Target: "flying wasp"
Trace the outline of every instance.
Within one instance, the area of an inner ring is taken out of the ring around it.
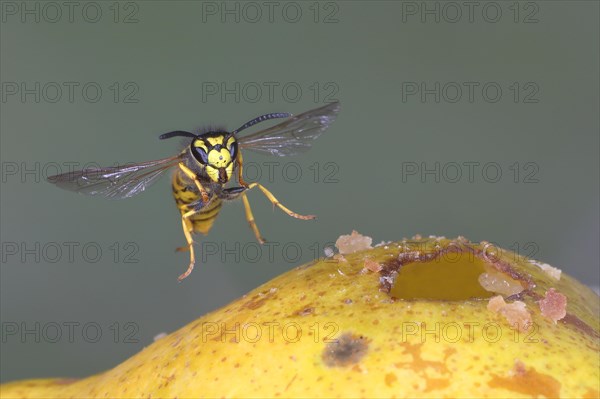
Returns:
[[[268,190],[258,182],[247,183],[243,178],[243,166],[242,149],[277,156],[287,156],[299,154],[309,149],[313,140],[322,134],[335,119],[340,109],[340,102],[334,102],[295,116],[288,113],[270,113],[254,118],[231,132],[220,130],[206,130],[196,134],[185,131],[173,131],[160,135],[160,139],[185,137],[186,145],[178,155],[158,160],[113,167],[84,169],[48,177],[48,181],[64,189],[87,195],[117,199],[128,198],[140,193],[154,183],[168,170],[173,168],[172,189],[174,198],[181,215],[181,221],[187,245],[176,250],[190,252],[190,262],[186,271],[178,277],[179,282],[189,276],[195,265],[194,241],[192,235],[196,233],[208,234],[224,202],[241,197],[248,222],[257,239],[261,244],[265,242],[255,222],[245,191],[256,187],[276,206],[291,217],[304,220],[313,219],[315,215],[301,215],[287,208]],[[238,138],[240,132],[261,122],[280,118],[288,118],[279,124]],[[239,186],[224,188],[236,175]]]

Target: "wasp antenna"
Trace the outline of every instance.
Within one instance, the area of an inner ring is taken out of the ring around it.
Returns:
[[[271,113],[269,114],[262,115],[258,117],[257,117],[241,126],[241,127],[233,131],[232,134],[233,134],[237,133],[258,123],[272,119],[282,118],[286,118],[292,116],[292,114],[288,113]]]
[[[174,137],[196,137],[196,135],[190,132],[184,131],[173,131],[171,132],[165,133],[159,136],[160,141],[161,140],[168,139]]]

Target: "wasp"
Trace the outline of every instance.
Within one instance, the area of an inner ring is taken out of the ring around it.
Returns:
[[[155,182],[168,170],[172,170],[172,192],[181,216],[182,226],[187,245],[176,250],[190,252],[190,262],[186,271],[178,277],[179,282],[189,276],[195,266],[195,258],[193,234],[197,233],[208,234],[224,202],[242,198],[247,221],[258,241],[262,244],[266,241],[261,235],[254,219],[246,191],[256,187],[266,196],[269,201],[291,217],[304,220],[315,219],[315,215],[302,215],[292,211],[282,204],[271,192],[258,182],[247,183],[243,178],[243,149],[275,156],[287,156],[299,154],[309,149],[313,140],[320,136],[336,118],[341,106],[338,101],[294,116],[288,113],[270,113],[256,117],[231,132],[220,129],[204,129],[197,134],[186,131],[172,131],[159,136],[160,140],[183,136],[185,141],[183,150],[176,156],[152,161],[105,168],[89,168],[48,177],[48,181],[61,188],[86,195],[105,197],[111,199],[122,199],[134,196],[144,191]],[[262,122],[286,117],[286,120],[274,126],[240,137],[240,132]],[[227,183],[234,181],[236,176],[239,185],[226,188]]]

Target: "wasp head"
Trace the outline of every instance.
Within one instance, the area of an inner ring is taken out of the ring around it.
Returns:
[[[224,184],[229,181],[233,173],[234,162],[236,159],[238,149],[236,140],[233,134],[225,132],[210,132],[197,137],[192,142],[190,148],[193,156],[204,168],[210,179],[215,183]]]

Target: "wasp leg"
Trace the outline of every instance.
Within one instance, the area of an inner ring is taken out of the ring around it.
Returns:
[[[251,189],[257,186],[262,192],[269,200],[273,205],[278,207],[284,212],[290,216],[296,218],[306,220],[314,219],[317,217],[314,215],[302,215],[294,212],[289,209],[280,203],[277,199],[272,193],[259,183],[253,182],[248,185],[248,189]]]
[[[242,195],[242,199],[244,206],[246,214],[246,218],[249,225],[256,237],[260,244],[265,244],[266,240],[261,234],[255,222],[254,217],[245,191]]]
[[[206,203],[210,200],[208,194],[198,179],[196,174],[181,162],[180,162],[178,166],[186,175],[187,176],[194,181],[196,185],[200,192],[202,199],[203,202]]]
[[[243,161],[242,152],[238,151],[237,161],[238,163],[238,180],[241,186],[248,188],[249,184],[245,182],[242,176],[243,176]]]
[[[222,190],[218,195],[220,199],[227,200],[233,200],[238,198],[243,192],[247,190],[247,187],[233,187],[231,188],[227,188]]]
[[[193,228],[189,219],[190,216],[197,212],[196,210],[192,210],[187,212],[182,215],[182,225],[184,233],[187,243],[187,247],[181,247],[177,248],[178,251],[189,250],[190,252],[190,263],[187,270],[182,274],[178,278],[179,283],[180,282],[189,276],[193,269],[195,264],[195,254],[193,244],[194,244],[193,240],[192,235]]]
[[[225,189],[222,192],[219,196],[221,199],[230,200],[235,199],[241,195],[245,210],[247,222],[248,222],[258,241],[262,244],[266,243],[266,238],[262,237],[254,220],[254,217],[248,200],[245,192],[248,188],[241,186],[243,187],[236,187]]]

